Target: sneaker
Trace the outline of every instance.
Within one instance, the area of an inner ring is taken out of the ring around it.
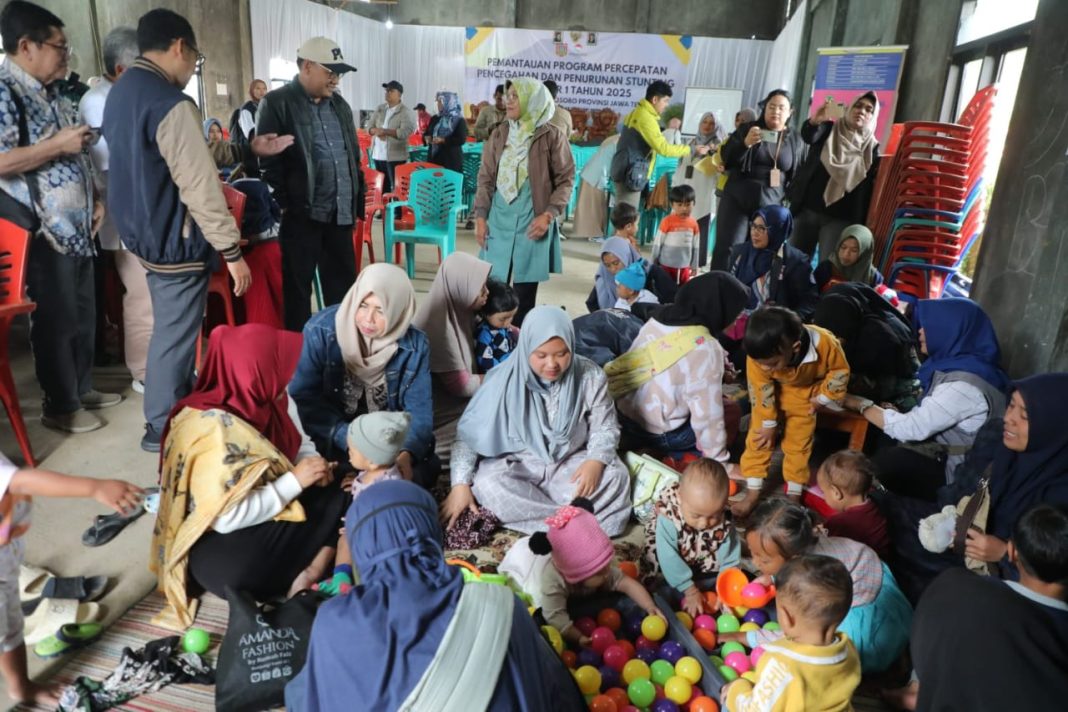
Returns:
[[[121,403],[123,399],[120,394],[99,392],[94,389],[91,389],[80,397],[81,405],[88,410],[107,408]]]
[[[143,395],[145,391],[145,385],[143,380],[133,379],[131,385],[131,389],[136,393]]]
[[[77,434],[90,432],[102,428],[105,424],[103,420],[84,409],[79,409],[74,412],[54,415],[42,414],[41,423],[48,428],[59,431]]]
[[[140,443],[143,450],[149,452],[158,453],[161,448],[161,435],[150,426],[145,425],[145,433]]]

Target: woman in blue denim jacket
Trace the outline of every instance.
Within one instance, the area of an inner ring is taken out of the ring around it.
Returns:
[[[347,428],[356,416],[375,411],[407,411],[411,417],[410,429],[397,464],[403,475],[429,488],[439,474],[440,464],[435,455],[428,340],[424,333],[410,325],[415,312],[414,290],[404,271],[393,265],[381,263],[364,268],[341,304],[320,311],[308,321],[303,330],[304,341],[300,360],[288,391],[296,403],[303,426],[325,458],[347,461]]]

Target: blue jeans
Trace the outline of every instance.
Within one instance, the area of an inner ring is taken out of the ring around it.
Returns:
[[[622,449],[629,450],[645,448],[677,455],[697,450],[696,436],[689,422],[671,431],[661,434],[656,434],[646,431],[642,426],[619,413],[619,418],[622,434]]]

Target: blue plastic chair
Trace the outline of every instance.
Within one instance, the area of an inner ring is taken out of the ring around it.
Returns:
[[[437,246],[442,261],[455,250],[457,217],[462,205],[463,175],[443,168],[416,170],[412,175],[407,200],[389,203],[386,208],[390,213],[385,220],[384,239],[385,255],[392,255],[394,245],[405,244],[406,267],[409,278],[415,278],[415,244],[428,244]],[[402,208],[409,208],[414,213],[414,228],[407,230],[397,230],[394,226],[394,216]]]

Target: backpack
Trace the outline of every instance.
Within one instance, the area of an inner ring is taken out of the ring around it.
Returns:
[[[245,134],[240,125],[240,116],[242,111],[246,110],[251,102],[246,102],[233,112],[230,118],[229,127],[229,139],[232,145],[238,149],[241,161],[247,165],[254,157],[251,150],[250,139]],[[252,115],[255,116],[255,110]]]

